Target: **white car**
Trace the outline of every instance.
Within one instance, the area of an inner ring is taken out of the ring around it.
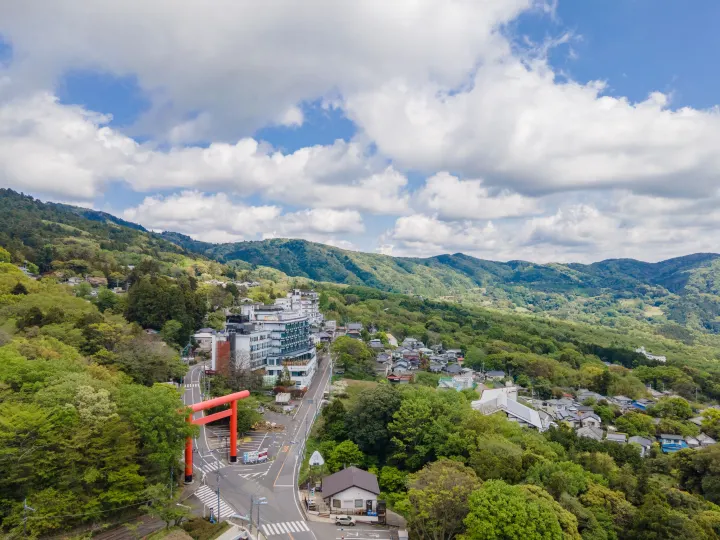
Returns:
[[[335,519],[335,524],[339,526],[355,526],[355,520],[353,517],[347,516],[337,516]]]

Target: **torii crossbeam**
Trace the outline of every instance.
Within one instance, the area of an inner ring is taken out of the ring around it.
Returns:
[[[230,462],[237,462],[237,401],[249,397],[251,393],[247,390],[239,392],[197,403],[190,406],[192,413],[188,415],[187,422],[191,424],[202,425],[225,418],[230,417]],[[185,483],[191,483],[193,479],[193,446],[192,437],[188,436],[186,440],[185,453]],[[220,412],[201,417],[197,419],[193,419],[193,414],[196,412],[219,406],[230,402],[230,408]]]

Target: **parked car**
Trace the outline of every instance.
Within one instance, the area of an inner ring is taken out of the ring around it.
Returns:
[[[335,519],[335,524],[339,526],[355,526],[355,520],[353,517],[349,516],[337,516]]]

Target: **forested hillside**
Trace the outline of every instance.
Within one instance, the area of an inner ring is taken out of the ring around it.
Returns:
[[[462,254],[444,255],[425,258],[407,258],[349,251],[301,240],[278,239],[217,245],[195,241],[184,235],[164,232],[163,237],[189,250],[223,262],[238,260],[257,265],[274,267],[289,275],[351,285],[365,285],[383,290],[541,314],[554,317],[613,325],[617,318],[627,317],[667,327],[662,331],[677,334],[677,326],[713,333],[720,330],[720,254],[696,254],[655,263],[648,263],[629,259],[604,261],[591,264],[538,264],[522,261],[499,262],[483,260]]]
[[[179,458],[188,428],[181,413],[182,403],[176,389],[163,383],[186,373],[177,351],[123,318],[121,304],[99,300],[91,302],[74,294],[69,287],[47,280],[31,280],[13,265],[5,262],[0,263],[0,471],[0,524],[14,536],[22,532],[23,502],[26,497],[35,511],[26,526],[33,538],[86,523],[102,523],[124,512],[135,511],[145,506],[171,511],[174,505],[169,492],[169,479],[179,474]]]

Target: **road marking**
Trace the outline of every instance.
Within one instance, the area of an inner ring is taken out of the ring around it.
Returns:
[[[214,510],[217,517],[217,504],[218,500],[217,493],[207,486],[203,485],[194,492],[194,495],[205,505],[214,509]],[[220,518],[225,517],[229,517],[237,512],[227,503],[220,497]]]
[[[261,527],[266,536],[288,534],[292,537],[291,533],[311,531],[304,521],[292,521],[290,522],[266,523],[261,525]]]

